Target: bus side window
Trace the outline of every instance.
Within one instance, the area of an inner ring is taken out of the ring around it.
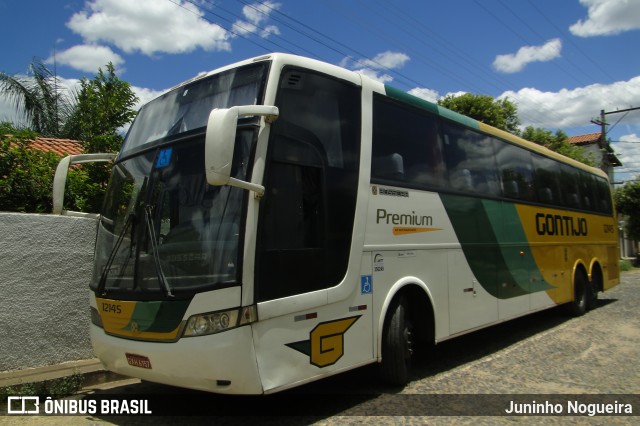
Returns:
[[[596,176],[595,181],[596,196],[595,199],[596,203],[595,210],[602,213],[606,213],[610,214],[612,211],[610,187],[608,183],[605,179]]]
[[[595,210],[597,205],[596,198],[596,187],[595,178],[590,174],[585,171],[580,171],[581,191],[583,206],[584,210]]]
[[[448,171],[449,187],[457,191],[472,192],[485,196],[498,196],[500,191],[494,156],[494,139],[483,134],[447,122],[443,125],[444,141],[444,152]]]
[[[507,198],[529,201],[534,201],[534,193],[533,166],[530,152],[500,140],[496,140],[497,145],[496,154],[497,162],[500,173],[502,184],[503,196]]]
[[[574,167],[564,164],[560,165],[561,175],[561,185],[563,197],[563,206],[571,208],[578,209],[582,208],[583,202],[581,198],[579,183],[580,175],[580,171]]]
[[[428,112],[405,105],[400,104],[384,96],[375,93],[373,107],[373,124],[371,178],[373,182],[414,186],[420,188],[443,188],[445,168],[442,157],[442,146],[438,131],[437,118]]]
[[[532,160],[534,168],[534,186],[537,192],[537,201],[544,204],[551,205],[561,205],[562,203],[560,184],[561,177],[557,162],[549,158],[536,154],[532,154]]]

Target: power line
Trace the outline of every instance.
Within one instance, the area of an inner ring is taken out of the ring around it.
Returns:
[[[532,44],[526,38],[508,24],[480,2],[479,0],[473,0],[477,5],[496,20],[524,43],[527,44]],[[554,61],[552,65],[559,69],[572,79],[576,81],[580,85],[586,85],[580,81],[572,74],[565,69],[561,65]],[[511,11],[512,10],[508,8],[506,9],[519,19],[521,19]]]
[[[574,42],[572,36],[564,31],[560,28],[532,1],[528,0],[529,5],[533,7],[540,15],[562,35],[563,35],[566,40],[581,54],[596,68],[607,78],[612,81],[614,80],[602,66],[596,61],[592,59],[590,55],[583,51],[578,44]]]
[[[182,3],[172,0],[168,0],[168,1],[192,14],[193,14],[204,20],[221,28],[227,32],[236,36],[243,38],[259,47],[264,50],[268,52],[269,50],[265,46],[261,45],[253,40],[240,34],[236,33],[231,29],[226,28],[220,24],[209,19],[185,7]],[[191,0],[184,0],[184,1],[193,5],[199,10],[199,6]],[[215,14],[213,16],[217,16],[224,20],[229,21]]]
[[[533,27],[524,19],[519,15],[509,6],[502,0],[498,0],[502,7],[504,8],[522,24],[526,27],[542,41],[545,42],[549,39],[544,37]],[[571,61],[567,58],[563,56],[563,60],[568,63],[590,80],[594,80],[594,78],[588,74],[584,68],[578,66]],[[554,65],[560,69],[567,74],[573,77],[573,75],[566,70],[556,62],[554,60]],[[578,83],[582,85],[586,84],[582,82]]]
[[[365,60],[375,64],[378,68],[390,73],[394,74],[402,79],[418,85],[422,85],[421,83],[398,71],[387,67],[373,58],[370,58],[366,55],[343,43],[330,37],[326,34],[319,31],[299,20],[283,13],[267,4],[261,1],[257,2],[275,14],[272,18],[277,21],[282,23],[294,31],[331,50],[339,54],[344,58],[350,57],[354,54]],[[265,14],[262,10],[251,5],[245,0],[237,0],[248,6],[253,8],[260,13]],[[307,31],[302,30],[289,23],[285,22],[285,19],[290,20]],[[352,53],[348,53],[329,44],[332,43]],[[328,43],[319,38],[320,37],[330,41]],[[277,19],[275,15],[279,15],[283,19]]]

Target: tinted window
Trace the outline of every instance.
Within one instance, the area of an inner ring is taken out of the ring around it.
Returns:
[[[261,202],[261,218],[258,232],[260,242],[256,273],[256,296],[258,301],[269,300],[336,286],[344,277],[348,265],[357,191],[360,131],[360,88],[324,75],[291,68],[283,72],[276,103],[281,113],[271,129],[267,167],[265,171],[266,194]]]
[[[442,158],[442,145],[438,133],[436,117],[424,111],[396,103],[380,95],[376,95],[374,99],[373,114],[372,159],[372,169],[371,173],[373,181],[392,181],[419,186],[436,187],[443,187],[446,179],[445,168]]]
[[[381,95],[374,95],[371,178],[372,182],[410,187],[467,193],[487,197],[503,197],[509,199],[611,214],[612,209],[609,184],[607,180],[541,155],[522,147],[447,120],[443,120],[429,112],[400,103]]]
[[[567,165],[563,164],[559,166],[561,173],[561,181],[560,181],[563,198],[563,205],[566,207],[579,209],[582,208],[583,204],[581,200],[580,181],[580,174],[579,170]]]
[[[528,201],[534,200],[533,169],[530,152],[519,147],[502,141],[498,141],[496,153],[502,188],[503,197]]]
[[[494,140],[490,137],[472,130],[451,124],[446,122],[443,126],[444,149],[448,173],[449,187],[455,190],[464,191],[470,191],[484,195],[497,196],[500,190],[498,176],[496,172],[494,149]]]
[[[562,195],[560,189],[560,180],[561,178],[560,169],[557,162],[549,158],[541,156],[536,154],[532,154],[532,158],[534,167],[534,186],[538,201],[544,204],[553,204],[558,205],[562,203]]]
[[[606,213],[611,213],[612,211],[611,197],[610,190],[610,186],[607,180],[599,177],[595,177],[594,181],[596,194],[595,199],[595,210],[599,212]]]

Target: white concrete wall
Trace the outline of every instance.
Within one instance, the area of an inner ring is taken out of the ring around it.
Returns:
[[[0,371],[14,370],[94,357],[90,342],[88,329],[90,320],[89,307],[89,281],[92,271],[92,263],[97,222],[96,219],[49,215],[8,213],[0,212]]]

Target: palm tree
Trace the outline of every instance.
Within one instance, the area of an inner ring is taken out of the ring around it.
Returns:
[[[72,104],[65,92],[58,84],[58,79],[39,59],[34,58],[29,67],[29,71],[27,76],[18,75],[12,76],[0,71],[0,94],[5,96],[15,103],[16,110],[24,115],[28,121],[28,127],[44,136],[59,137],[65,122],[69,115],[72,108]]]

